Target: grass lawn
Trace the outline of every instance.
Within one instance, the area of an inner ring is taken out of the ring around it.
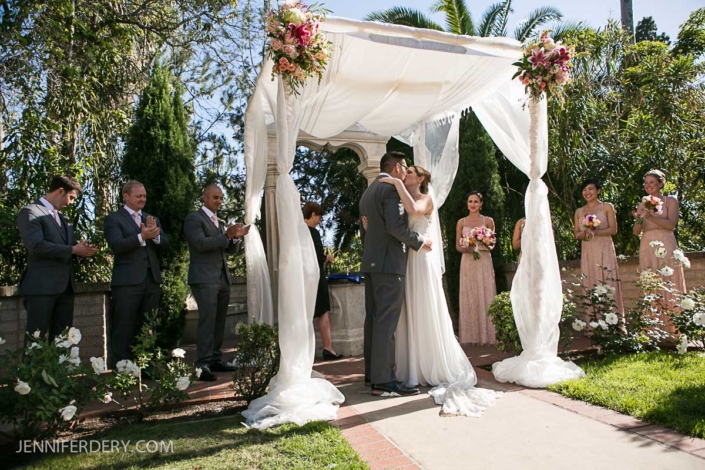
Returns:
[[[646,354],[608,357],[579,364],[586,373],[586,377],[559,383],[547,389],[571,398],[584,401],[630,415],[650,423],[664,426],[688,435],[705,438],[705,358],[695,353],[689,353],[683,356],[665,352],[655,352]]]
[[[22,463],[24,469],[138,469],[142,468],[204,470],[231,469],[368,469],[366,465],[342,436],[338,429],[325,422],[314,422],[301,427],[294,425],[286,425],[263,432],[247,429],[239,423],[244,419],[239,415],[199,421],[155,424],[133,424],[118,428],[106,434],[91,438],[95,440],[113,440],[130,441],[127,452],[71,454],[67,453],[46,455],[38,460]],[[173,441],[173,453],[137,453],[135,444],[139,441]]]

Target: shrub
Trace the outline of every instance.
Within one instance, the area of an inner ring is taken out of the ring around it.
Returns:
[[[170,353],[158,346],[159,338],[158,332],[161,325],[160,313],[156,310],[148,315],[136,339],[136,343],[132,348],[135,358],[135,362],[128,360],[119,361],[113,376],[107,380],[106,385],[120,394],[123,402],[116,402],[124,408],[134,403],[139,419],[143,419],[147,412],[158,410],[167,404],[180,402],[188,397],[185,391],[200,374],[199,370],[194,371],[193,367],[187,365],[183,360],[185,353],[182,349],[175,349]],[[153,383],[149,385],[143,382],[143,374],[146,370]],[[106,397],[106,402],[111,401]]]
[[[705,287],[699,287],[690,290],[687,294],[680,294],[678,297],[678,307],[671,312],[671,319],[678,333],[687,338],[688,342],[693,343],[695,347],[705,348]],[[682,347],[684,353],[687,347]]]
[[[233,376],[233,388],[237,394],[249,403],[258,397],[263,396],[270,381],[278,373],[280,354],[278,342],[278,332],[276,328],[267,324],[254,322],[250,325],[238,324],[237,331],[239,342],[233,361],[237,369]]]
[[[519,355],[523,350],[518,331],[516,327],[510,296],[510,292],[503,292],[497,295],[490,306],[488,313],[495,327],[497,343],[495,347],[499,350]],[[560,335],[559,346],[561,350],[565,349],[572,341],[573,335],[570,325],[573,321],[576,308],[575,304],[563,296],[563,306],[559,325],[560,331]]]
[[[105,366],[102,358],[91,358],[93,367],[81,364],[79,354],[80,330],[71,328],[51,342],[47,337],[40,337],[38,331],[28,337],[27,347],[21,347],[14,351],[7,350],[0,357],[0,368],[4,373],[0,383],[0,423],[13,424],[15,437],[22,439],[49,438],[72,426],[85,405],[100,394],[99,387],[95,387],[98,373],[104,372]]]

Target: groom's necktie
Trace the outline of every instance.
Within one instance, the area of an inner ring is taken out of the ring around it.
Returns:
[[[53,217],[58,226],[61,227],[61,222],[60,218],[56,209],[55,208],[52,212]]]

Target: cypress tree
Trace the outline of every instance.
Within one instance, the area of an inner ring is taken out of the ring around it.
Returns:
[[[195,140],[188,127],[190,115],[182,100],[183,89],[167,68],[157,63],[154,67],[149,85],[144,89],[138,104],[135,120],[126,139],[125,154],[122,163],[122,173],[126,179],[135,179],[143,183],[147,191],[147,200],[145,211],[159,218],[164,231],[171,243],[171,250],[162,256],[161,264],[163,280],[160,315],[161,323],[159,334],[161,346],[173,347],[182,335],[185,321],[185,302],[188,291],[187,279],[188,257],[187,245],[182,231],[183,221],[187,214],[193,210],[198,191],[196,183],[194,165],[196,150]]]

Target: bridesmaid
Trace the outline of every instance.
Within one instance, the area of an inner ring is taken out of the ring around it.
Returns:
[[[495,328],[488,316],[488,309],[496,294],[495,276],[490,252],[482,243],[478,247],[480,259],[475,260],[472,253],[475,249],[475,245],[468,247],[461,246],[460,241],[462,237],[468,236],[473,228],[483,226],[495,231],[495,224],[492,218],[483,216],[480,212],[483,202],[483,195],[478,191],[472,191],[467,198],[467,207],[470,215],[459,220],[456,226],[456,250],[462,253],[460,272],[459,318],[459,333],[461,343],[483,344],[496,344]]]
[[[664,279],[673,283],[673,288],[682,292],[686,291],[685,279],[682,266],[677,264],[673,256],[673,251],[679,248],[674,233],[678,223],[679,213],[679,204],[676,198],[660,194],[666,182],[665,174],[659,170],[651,170],[644,175],[644,188],[647,194],[661,199],[663,203],[661,214],[657,214],[644,208],[641,202],[633,215],[635,219],[634,234],[641,235],[639,261],[640,272],[649,269],[656,271],[662,268],[660,261],[655,255],[654,250],[649,244],[653,241],[661,241],[666,249],[665,264],[673,269],[673,275]],[[664,291],[663,295],[666,303],[672,299],[670,293]],[[639,223],[642,218],[644,223]]]
[[[521,241],[526,221],[525,217],[518,220],[515,225],[512,238],[512,248],[515,250],[519,250],[519,255],[517,263],[521,262]]]
[[[591,178],[584,181],[581,186],[582,196],[586,202],[586,205],[576,210],[574,217],[574,235],[577,240],[581,240],[581,270],[586,276],[583,280],[583,285],[590,290],[594,289],[596,285],[601,285],[601,281],[615,289],[614,295],[615,307],[620,314],[624,313],[621,289],[619,278],[617,257],[612,237],[617,233],[617,224],[615,212],[612,204],[600,201],[599,197],[602,187],[600,180]],[[592,230],[583,226],[581,219],[587,215],[596,215],[600,223],[599,228]]]

